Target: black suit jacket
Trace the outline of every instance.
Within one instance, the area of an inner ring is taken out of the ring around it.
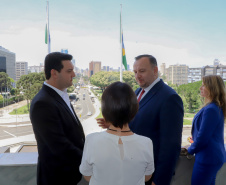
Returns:
[[[79,171],[79,166],[81,161],[85,138],[82,126],[78,118],[74,116],[69,108],[63,99],[59,95],[56,91],[49,87],[44,84],[42,88],[32,101],[30,109],[30,117],[37,142],[39,155],[38,159],[37,176],[37,184],[40,185],[63,185],[61,184],[73,185],[77,184],[81,179],[81,175]]]
[[[152,140],[153,144],[155,171],[153,175],[153,180],[156,185],[169,185],[173,174],[175,169],[176,164],[181,148],[181,143],[184,111],[183,110],[183,104],[181,99],[175,91],[167,85],[161,80],[153,86],[151,89],[143,98],[139,103],[139,108],[138,112],[133,120],[129,123],[131,130],[137,134],[142,135],[148,137]],[[138,88],[135,93],[138,95],[142,88]]]

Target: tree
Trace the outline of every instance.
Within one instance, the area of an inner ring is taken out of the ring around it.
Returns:
[[[71,93],[74,92],[75,88],[73,85],[67,88],[67,93]]]
[[[7,91],[7,90],[12,88],[12,84],[11,81],[14,82],[14,80],[8,76],[8,74],[4,72],[0,72],[0,81],[1,93],[5,91]]]
[[[93,75],[92,76],[90,79],[90,83],[98,87],[100,87],[102,91],[109,85],[114,82],[117,81],[119,81],[119,73],[117,72],[110,72],[103,71],[99,72]]]
[[[45,81],[45,77],[44,72],[40,72],[42,73],[31,73],[27,75],[22,75],[17,83],[17,89],[19,89],[19,92],[22,91],[24,96],[24,97],[27,101],[28,111],[29,109],[29,103],[37,93],[38,93],[41,88],[44,81]]]
[[[200,81],[196,82],[187,84],[179,85],[181,86],[177,87],[177,91],[180,96],[184,98],[181,99],[185,98],[186,102],[186,109],[188,109],[190,113],[191,112],[195,112],[193,111],[199,109],[203,102],[202,98],[200,96],[200,92],[199,88],[200,88],[202,82]]]
[[[85,84],[88,84],[89,78],[88,76],[83,76],[83,80]]]
[[[136,81],[135,78],[135,76],[133,72],[129,71],[125,71],[124,73],[123,71],[123,81],[128,84],[134,89],[132,90],[136,90],[139,86]]]
[[[102,90],[103,91],[106,87],[112,83],[120,80],[120,73],[118,72],[110,72],[102,71],[93,75],[90,79],[90,83],[101,88]],[[132,90],[136,90],[139,86],[136,81],[134,73],[129,71],[125,71],[124,73],[123,71],[123,81],[128,84],[134,89]]]

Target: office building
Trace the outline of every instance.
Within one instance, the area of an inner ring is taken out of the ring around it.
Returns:
[[[89,70],[88,77],[90,77],[96,73],[101,71],[101,62],[96,62],[98,61],[94,62],[96,61],[91,61],[89,64]]]
[[[44,67],[43,63],[39,63],[41,64],[38,66],[28,66],[28,73],[35,73],[33,72],[39,73],[43,71],[44,71]]]
[[[16,81],[18,81],[22,75],[27,75],[28,73],[28,62],[16,62]]]
[[[224,79],[222,80],[226,81],[226,66],[221,64],[217,65],[212,65],[208,66],[208,65],[203,67],[202,70],[202,76],[215,75],[219,75]]]
[[[188,83],[193,83],[194,82],[201,81],[202,77],[202,68],[189,68],[188,71]]]
[[[65,53],[68,54],[68,49],[61,49],[61,53]]]
[[[10,78],[14,79],[15,80],[16,80],[16,76],[15,63],[16,58],[15,53],[11,52],[8,50],[0,46],[0,69],[2,72],[6,72]]]
[[[176,65],[170,65],[168,69],[167,67],[166,73],[167,72],[166,78],[167,76],[167,81],[172,83],[173,84],[181,85],[182,84],[187,84],[188,82],[188,66],[184,65],[179,65],[180,64]]]
[[[160,70],[161,76],[164,75],[166,75],[166,64],[164,63],[162,63],[160,67]]]
[[[103,66],[102,70],[105,71],[110,71],[110,67],[108,66]]]

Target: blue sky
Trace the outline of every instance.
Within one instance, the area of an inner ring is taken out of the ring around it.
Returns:
[[[191,67],[201,67],[205,65],[211,65],[214,59],[218,58],[222,64],[226,64],[226,2],[222,0],[209,1],[199,0],[158,0],[116,0],[112,1],[96,0],[49,0],[50,8],[50,19],[51,51],[60,51],[61,48],[67,48],[74,57],[76,61],[76,66],[83,68],[88,68],[89,61],[101,61],[102,65],[107,65],[117,68],[120,64],[119,26],[120,4],[123,3],[123,23],[124,41],[127,59],[128,64],[132,67],[134,61],[134,57],[140,54],[151,54],[155,56],[159,64],[164,63],[168,66],[174,64],[185,64]],[[27,61],[31,65],[38,65],[43,62],[44,58],[47,53],[47,47],[44,42],[46,18],[46,1],[42,0],[16,0],[6,1],[0,0],[0,45],[16,54],[16,61]]]

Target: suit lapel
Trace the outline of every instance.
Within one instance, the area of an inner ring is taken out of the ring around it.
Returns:
[[[74,108],[70,102],[70,105],[73,111],[74,115],[74,117],[75,117],[78,124],[81,125],[81,124],[75,112]]]
[[[193,135],[194,125],[194,124],[201,114],[202,114],[203,110],[202,108],[194,117],[192,123],[191,135],[192,133]]]
[[[63,99],[56,91],[49,87],[45,85],[43,85],[43,88],[51,95],[49,96],[55,97],[53,98],[63,106],[61,107],[63,107],[68,111],[72,118],[76,123],[78,122],[73,114],[66,103]]]
[[[153,86],[148,92],[141,100],[139,103],[139,109],[140,109],[149,101],[150,101],[153,96],[158,92],[159,88],[161,88],[164,83],[161,79],[160,81]],[[137,95],[138,95],[141,89],[140,89]]]

